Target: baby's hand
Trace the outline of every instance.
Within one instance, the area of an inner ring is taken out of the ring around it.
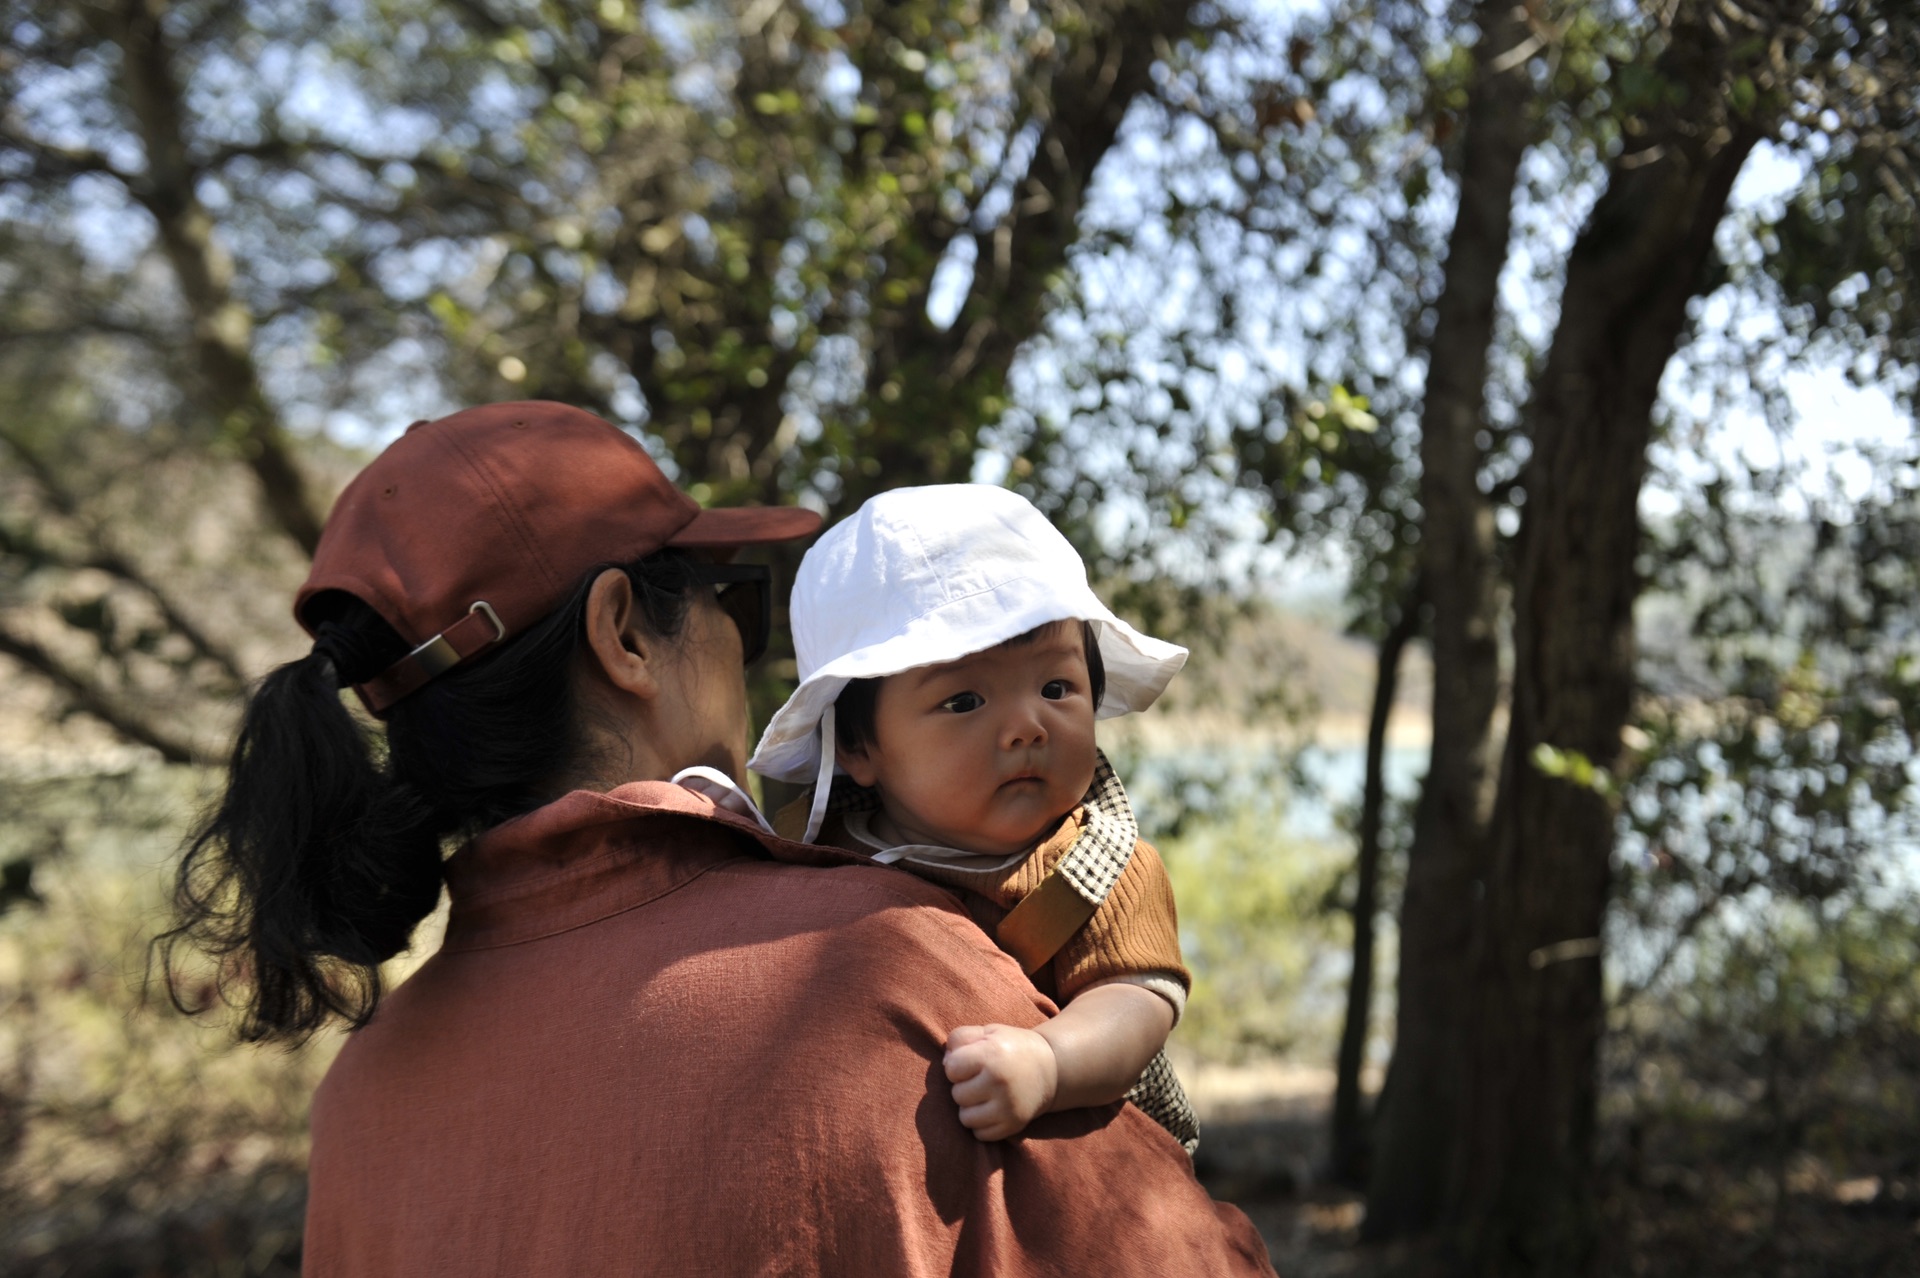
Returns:
[[[1051,1104],[1058,1086],[1057,1064],[1052,1046],[1037,1031],[1001,1024],[957,1027],[949,1036],[944,1061],[961,1122],[983,1141],[1001,1140],[1016,1134]]]

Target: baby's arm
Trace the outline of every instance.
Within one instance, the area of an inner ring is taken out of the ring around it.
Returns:
[[[1174,1010],[1165,998],[1137,984],[1114,980],[1081,990],[1057,1015],[1033,1030],[1001,1024],[959,1027],[949,1035],[944,1065],[961,1121],[982,1140],[1000,1140],[1018,1133],[1040,1113],[1105,1104],[1123,1098],[1164,1044],[1174,1024]]]

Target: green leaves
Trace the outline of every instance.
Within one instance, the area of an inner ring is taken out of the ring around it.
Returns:
[[[1622,110],[1632,113],[1647,112],[1679,101],[1684,94],[1684,87],[1666,77],[1650,62],[1632,61],[1614,68],[1613,82],[1616,86],[1616,101]]]
[[[1542,743],[1535,746],[1530,757],[1531,765],[1542,774],[1559,779],[1604,798],[1616,797],[1617,791],[1611,774],[1594,764],[1588,756],[1578,751]]]
[[[1751,115],[1758,100],[1758,91],[1751,76],[1743,74],[1734,77],[1730,86],[1728,94],[1729,103],[1737,114],[1744,116]]]
[[[1331,388],[1326,400],[1311,400],[1304,409],[1305,423],[1301,429],[1312,428],[1308,437],[1317,441],[1328,440],[1321,447],[1329,452],[1337,443],[1341,432],[1372,433],[1378,428],[1378,420],[1367,412],[1369,401],[1365,396],[1355,395],[1344,386],[1336,384]]]
[[[799,115],[807,106],[799,93],[792,89],[785,89],[778,92],[762,92],[754,94],[752,101],[753,108],[762,115],[774,117]]]

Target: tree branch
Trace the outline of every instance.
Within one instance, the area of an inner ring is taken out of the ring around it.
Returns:
[[[112,8],[86,11],[96,31],[122,49],[122,89],[146,150],[147,175],[132,192],[157,220],[162,246],[193,320],[192,346],[209,416],[240,443],[242,456],[259,481],[269,519],[310,555],[318,543],[321,518],[282,422],[264,394],[251,350],[253,319],[232,293],[233,263],[214,235],[214,221],[195,190],[203,169],[192,161],[187,139],[186,108],[170,44],[157,11],[142,0],[123,0]]]
[[[97,316],[75,323],[32,329],[0,329],[0,347],[38,343],[63,343],[93,337],[115,337],[132,339],[155,349],[163,349],[166,343],[153,331],[142,326]]]
[[[92,548],[92,554],[81,560],[68,562],[69,567],[98,569],[143,591],[159,610],[168,626],[187,640],[201,657],[215,665],[236,687],[244,686],[248,679],[231,651],[208,635],[181,610],[166,591],[129,558],[105,544],[101,530],[84,515],[76,497],[36,452],[11,435],[0,431],[0,438],[33,476],[56,511],[79,525]],[[30,546],[0,525],[0,552],[53,555],[36,541]]]
[[[0,622],[0,654],[13,659],[53,685],[78,709],[93,716],[127,739],[155,750],[169,763],[194,763],[199,757],[191,742],[129,712],[119,699],[89,679],[67,668],[43,647],[31,639],[11,632]]]
[[[43,179],[68,180],[84,174],[100,174],[112,177],[130,186],[138,179],[114,166],[105,154],[91,148],[61,146],[28,136],[17,123],[10,121],[0,132],[0,150],[11,149],[25,153],[33,165],[32,178]]]
[[[1078,217],[1095,170],[1113,144],[1132,101],[1148,89],[1158,53],[1194,27],[1193,4],[1110,0],[1086,6],[1081,30],[1039,55],[1019,118],[1042,124],[1031,161],[1011,207],[996,226],[974,228],[977,249],[974,281],[953,324],[937,329],[924,310],[935,264],[888,263],[907,286],[905,300],[875,309],[866,407],[875,420],[873,453],[881,476],[915,475],[935,483],[969,462],[966,446],[992,398],[1004,392],[1006,374],[1022,341],[1038,330],[1079,233]]]

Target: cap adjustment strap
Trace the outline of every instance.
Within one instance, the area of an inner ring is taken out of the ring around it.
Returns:
[[[379,717],[395,703],[433,679],[506,638],[506,628],[491,605],[485,601],[475,601],[466,617],[427,640],[376,677],[354,687],[368,711]]]

